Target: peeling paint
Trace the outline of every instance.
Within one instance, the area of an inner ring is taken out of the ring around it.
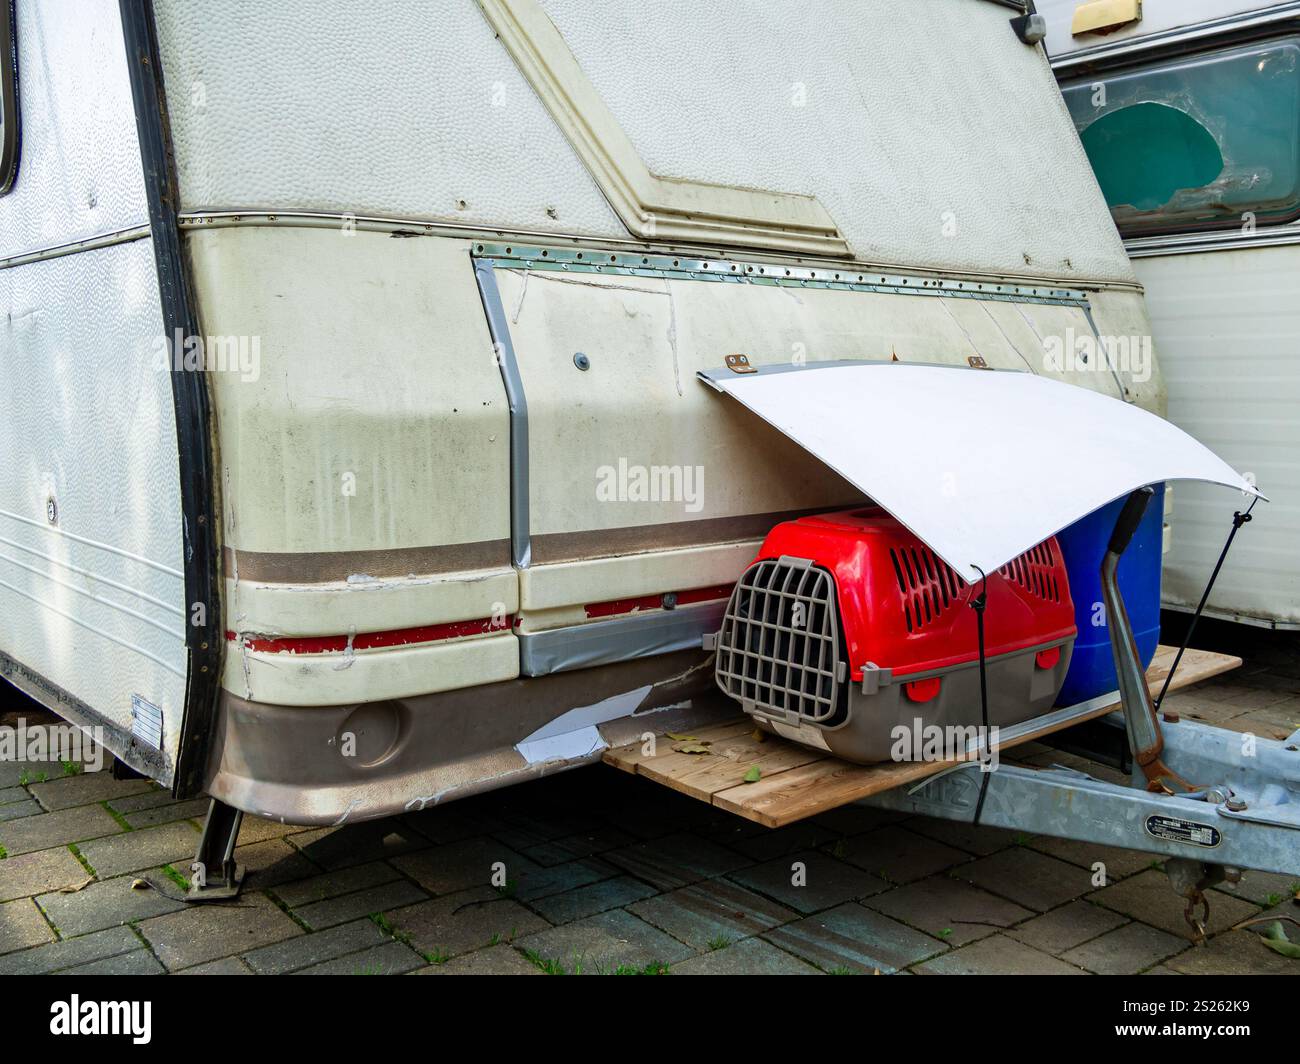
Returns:
[[[618,718],[632,715],[655,685],[646,685],[635,690],[612,696],[592,705],[568,710],[521,740],[516,747],[602,724]]]
[[[339,817],[332,826],[341,826],[348,818],[354,809],[363,803],[361,798],[353,798],[347,805]]]
[[[355,661],[355,656],[354,643],[356,635],[356,628],[354,626],[349,629],[347,641],[346,645],[343,651],[342,660],[332,665],[332,668],[336,671],[344,670],[352,667]]]
[[[531,765],[550,761],[566,761],[586,757],[608,747],[595,724],[563,734],[550,736],[533,741],[522,741],[515,748]]]
[[[665,292],[669,300],[669,321],[667,338],[671,347],[676,390],[679,397],[683,396],[679,359],[675,305],[675,301],[673,296],[672,283],[669,279],[664,279]]]

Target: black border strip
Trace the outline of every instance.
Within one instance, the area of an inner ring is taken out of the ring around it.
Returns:
[[[0,197],[11,191],[16,181],[21,155],[21,128],[20,97],[18,83],[19,65],[18,56],[17,21],[14,0],[0,0],[0,105],[3,115],[3,128],[0,132]]]
[[[185,370],[174,357],[171,372],[177,433],[184,544],[183,564],[186,596],[187,684],[179,750],[173,784],[175,797],[186,797],[201,793],[206,782],[207,759],[219,692],[222,648],[219,552],[209,398],[204,370]],[[179,200],[152,0],[119,0],[149,213],[163,321],[167,337],[197,338],[200,332],[177,220]],[[195,624],[195,610],[202,605],[202,624]]]

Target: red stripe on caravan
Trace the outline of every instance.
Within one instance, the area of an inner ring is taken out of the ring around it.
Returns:
[[[352,639],[352,650],[372,649],[433,642],[509,630],[513,623],[513,614],[500,619],[486,618],[394,630],[356,634]],[[308,654],[318,654],[346,651],[349,638],[346,634],[314,637],[278,638],[245,637],[244,646],[253,651],[264,652]],[[226,640],[235,641],[239,638],[234,631],[226,631]]]
[[[605,617],[662,608],[664,593],[660,594],[589,604],[584,607],[587,618]],[[734,584],[675,592],[677,606],[728,598],[734,588]]]

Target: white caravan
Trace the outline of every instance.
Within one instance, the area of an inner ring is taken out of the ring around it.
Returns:
[[[860,360],[1030,371],[1162,414],[1165,397],[1142,293],[1041,49],[1015,29],[1016,5],[993,0],[717,5],[685,1],[485,0],[284,2],[270,12],[229,0],[19,0],[4,33],[4,187],[0,215],[0,671],[71,721],[99,729],[122,761],[186,793],[293,822],[335,824],[417,808],[595,760],[604,747],[694,713],[689,696],[713,682],[700,638],[717,629],[729,592],[767,531],[787,516],[856,505],[864,494],[789,439],[698,380],[696,373]],[[1056,472],[1024,490],[1047,497],[1071,492],[1077,448],[1064,425],[1034,456]],[[927,440],[931,413],[920,394],[890,448],[901,464]],[[1088,357],[1132,337],[1132,359]],[[971,412],[970,435],[998,429]]]
[[[1095,168],[1145,293],[1168,387],[1168,417],[1270,488],[1274,505],[1235,542],[1206,609],[1211,615],[1279,628],[1300,628],[1300,394],[1300,3],[1231,0],[1037,0],[1048,25],[1047,44],[1070,111]],[[1188,483],[1172,494],[1172,544],[1163,575],[1165,605],[1187,611],[1197,604],[1228,530],[1212,488]]]

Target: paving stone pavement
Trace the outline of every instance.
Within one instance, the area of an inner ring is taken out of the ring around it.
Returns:
[[[774,832],[599,765],[406,816],[336,828],[302,828],[246,817],[236,856],[249,870],[243,894],[233,902],[188,907],[181,899],[205,806],[199,801],[176,802],[148,781],[114,781],[108,772],[70,771],[56,764],[41,771],[0,764],[0,973],[221,974],[449,974],[640,973],[705,974],[1007,973],[1300,974],[1300,962],[1274,954],[1238,922],[1267,912],[1299,916],[1300,856],[1294,876],[1248,874],[1242,884],[1213,891],[1208,945],[1191,945],[1178,899],[1150,855],[848,806]],[[1183,716],[1272,737],[1300,727],[1300,639],[1263,636],[1236,650],[1249,660],[1238,672],[1170,697],[1165,708]],[[1022,760],[1109,771],[1045,746],[1019,750]]]

